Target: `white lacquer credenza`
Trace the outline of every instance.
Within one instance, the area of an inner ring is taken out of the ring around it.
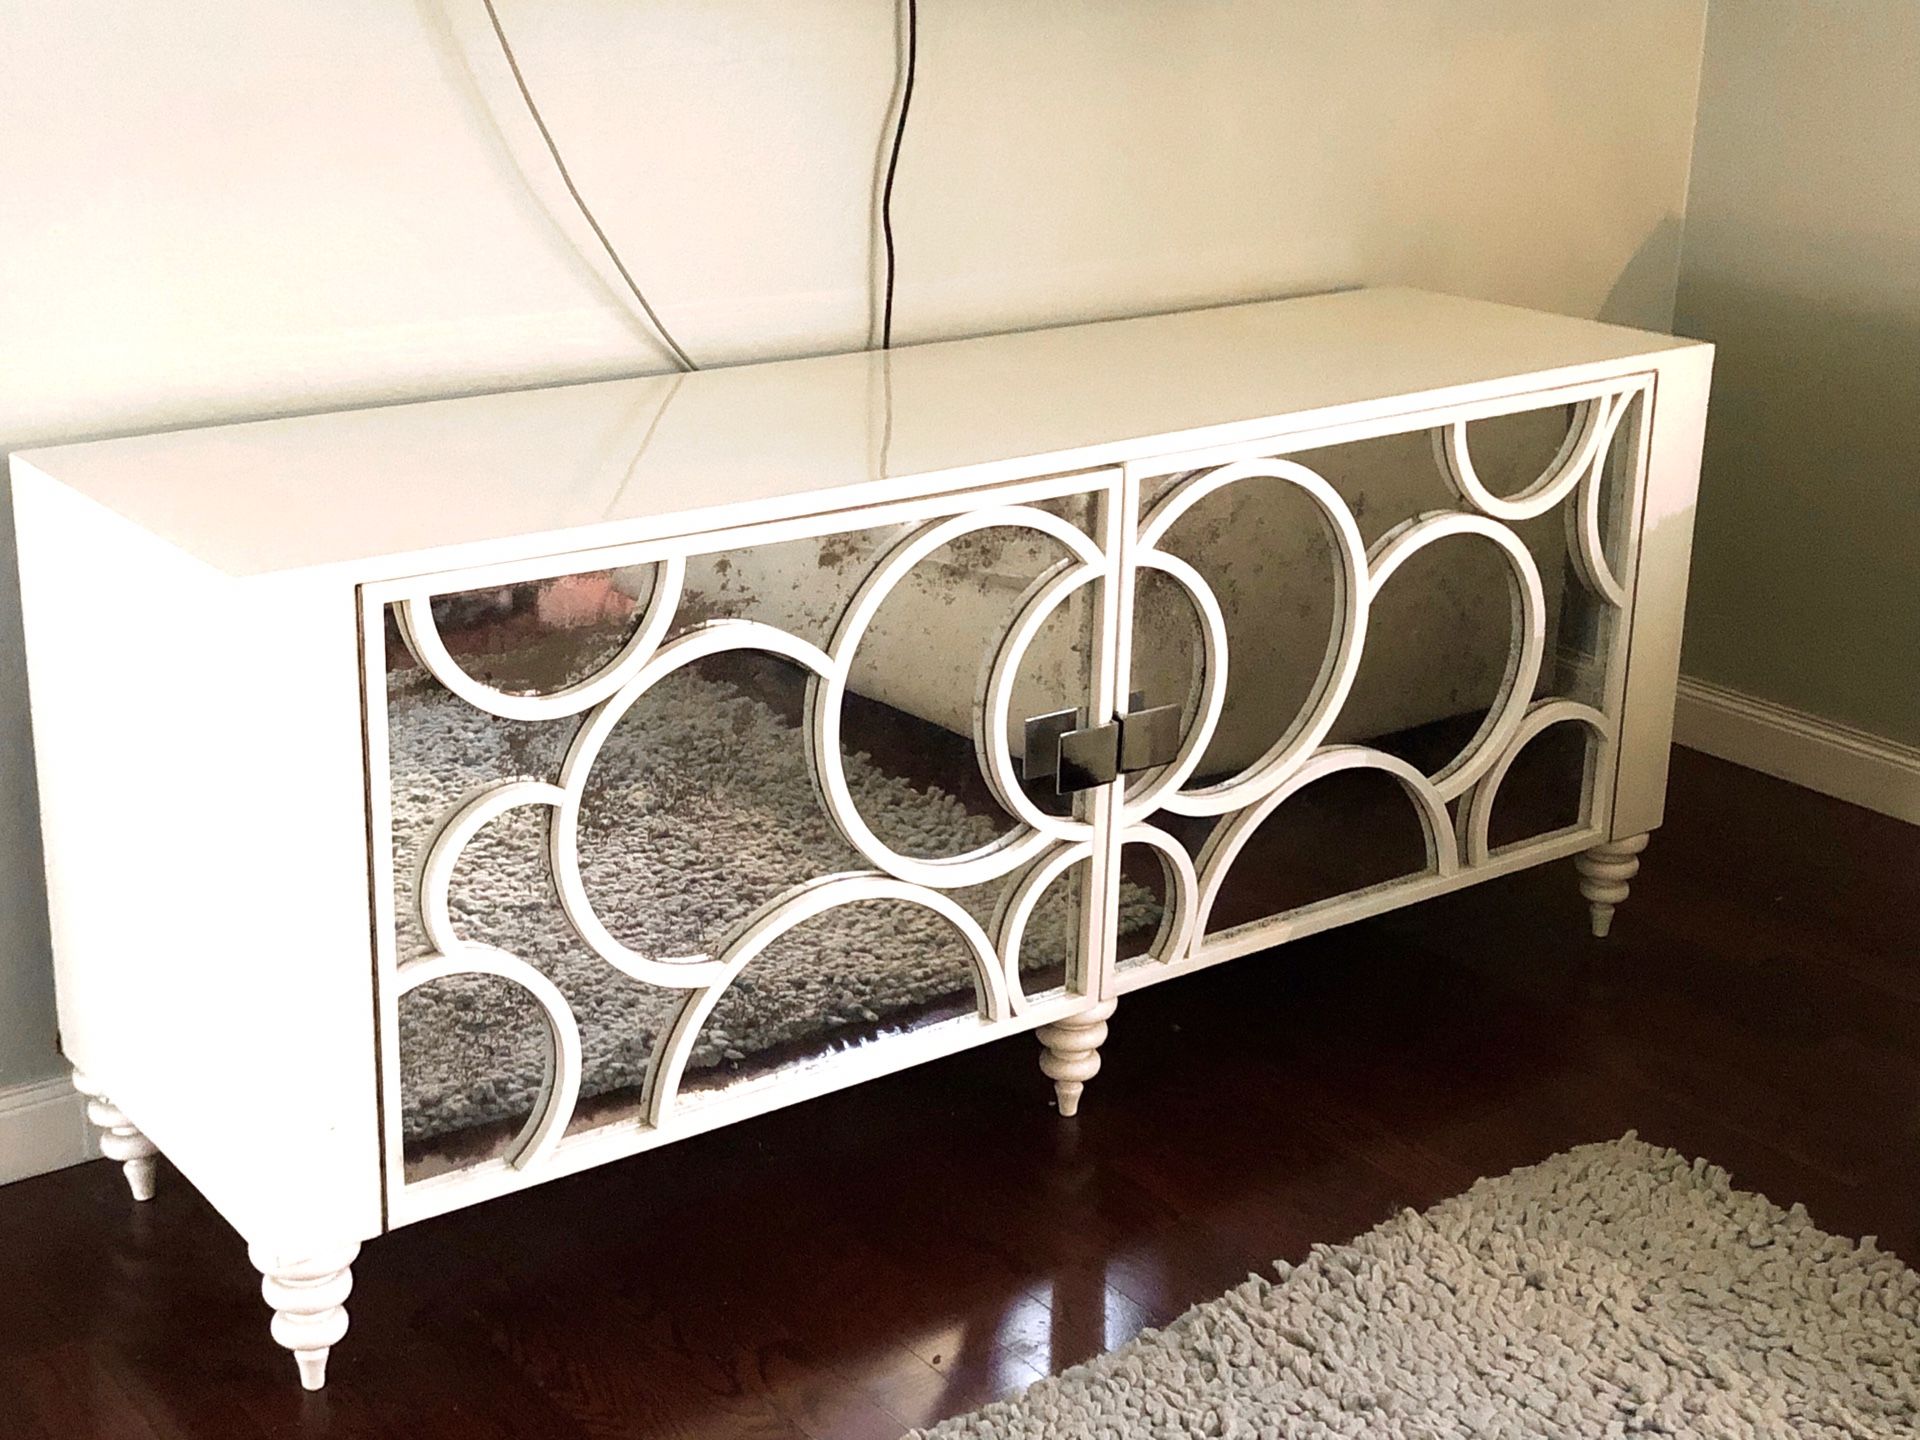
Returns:
[[[1573,856],[1600,936],[1662,811],[1710,349],[1687,341],[1416,291],[1372,290],[857,354],[334,413],[16,454],[14,496],[62,1043],[112,1155],[145,1200],[163,1153],[244,1236],[304,1384],[321,1385],[360,1244],[388,1230],[1018,1031],[1036,1031],[1062,1114],[1074,1114],[1117,1006],[1131,990],[1508,871]]]

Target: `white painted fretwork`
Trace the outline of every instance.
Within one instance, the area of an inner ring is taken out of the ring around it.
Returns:
[[[1123,812],[1137,834],[1153,812],[1222,817],[1195,857],[1187,906],[1198,917],[1186,945],[1159,944],[1117,976],[1120,989],[1130,989],[1317,928],[1359,918],[1409,895],[1434,893],[1528,854],[1566,854],[1600,838],[1608,820],[1604,804],[1616,761],[1616,709],[1624,684],[1624,658],[1615,644],[1585,667],[1597,673],[1601,706],[1568,697],[1534,697],[1548,648],[1546,595],[1534,556],[1510,522],[1535,519],[1562,505],[1571,576],[1611,618],[1609,633],[1620,633],[1630,599],[1608,556],[1610,539],[1630,555],[1631,537],[1609,537],[1602,523],[1603,491],[1612,480],[1630,498],[1639,484],[1637,451],[1630,447],[1627,473],[1613,476],[1609,466],[1624,423],[1650,392],[1638,378],[1627,383],[1533,396],[1508,410],[1571,404],[1574,416],[1559,450],[1534,479],[1509,496],[1494,495],[1480,479],[1467,442],[1469,423],[1499,408],[1444,418],[1432,426],[1435,457],[1444,477],[1466,508],[1413,515],[1364,547],[1357,521],[1339,492],[1316,470],[1283,456],[1208,454],[1139,467],[1141,482],[1170,475],[1172,483],[1141,523],[1131,569],[1162,573],[1187,594],[1198,622],[1201,658],[1187,703],[1194,718],[1173,763],[1126,791]],[[1200,573],[1164,548],[1176,523],[1201,500],[1223,489],[1257,485],[1289,486],[1310,500],[1325,528],[1335,565],[1334,619],[1317,677],[1299,714],[1264,754],[1234,777],[1185,788],[1223,715],[1229,659],[1223,608]],[[1462,542],[1491,544],[1505,562],[1512,629],[1504,673],[1484,721],[1453,759],[1430,775],[1369,745],[1322,743],[1338,720],[1362,661],[1373,603],[1398,570],[1428,545]],[[1216,935],[1209,922],[1229,872],[1256,830],[1297,793],[1325,776],[1354,768],[1384,772],[1405,791],[1422,828],[1427,860],[1424,874]],[[1589,736],[1575,829],[1494,850],[1488,833],[1499,789],[1521,751],[1547,728],[1575,724]]]
[[[75,1089],[88,1098],[86,1109],[88,1121],[100,1130],[99,1147],[103,1156],[120,1163],[133,1197],[137,1201],[149,1201],[156,1191],[157,1149],[108,1098],[92,1079],[79,1070],[74,1070],[71,1076]]]
[[[646,1128],[669,1136],[677,1130],[680,1085],[703,1026],[741,972],[778,936],[835,907],[881,900],[916,904],[942,917],[960,935],[974,966],[981,1024],[996,1027],[1018,1015],[1044,1019],[1020,987],[1020,955],[1025,923],[1042,891],[1090,851],[1090,821],[1042,811],[1024,792],[1008,741],[1015,680],[1039,627],[1078,590],[1111,578],[1114,569],[1101,545],[1059,515],[1032,505],[985,505],[914,526],[887,550],[851,598],[826,649],[761,621],[734,618],[699,622],[665,643],[685,568],[683,553],[661,559],[651,601],[632,638],[600,672],[551,695],[519,696],[496,691],[469,677],[439,639],[430,608],[436,590],[414,589],[394,603],[403,639],[420,665],[455,694],[489,713],[512,719],[555,719],[583,715],[555,781],[505,780],[472,793],[443,818],[424,856],[414,899],[418,921],[435,952],[397,967],[395,996],[455,974],[485,974],[515,983],[534,998],[547,1022],[550,1043],[546,1083],[504,1162],[517,1172],[540,1169],[563,1142],[580,1094],[582,1059],[577,1023],[562,993],[538,971],[512,953],[462,937],[449,895],[462,853],[487,824],[513,808],[532,805],[548,812],[548,863],[562,910],[580,941],[615,970],[644,983],[686,993],[685,1004],[656,1044],[643,1104]],[[584,799],[595,762],[619,721],[665,677],[703,658],[743,650],[790,661],[808,674],[804,751],[822,807],[838,833],[874,867],[871,871],[819,876],[772,898],[706,952],[649,956],[621,942],[597,914],[582,877],[578,836]],[[1067,553],[1037,577],[1017,606],[1014,620],[982,668],[973,739],[982,771],[1014,822],[998,838],[965,854],[934,858],[908,857],[886,844],[861,815],[846,777],[841,718],[857,648],[884,601],[917,565],[955,541],[985,530],[1028,530],[1050,539]],[[1006,878],[1024,867],[990,934],[946,892]]]

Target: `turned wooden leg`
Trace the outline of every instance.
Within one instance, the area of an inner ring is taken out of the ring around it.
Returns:
[[[76,1069],[71,1077],[76,1090],[88,1097],[86,1111],[89,1121],[101,1130],[98,1147],[107,1158],[120,1162],[134,1199],[141,1202],[151,1199],[155,1191],[157,1149],[107,1097],[92,1079]]]
[[[1582,895],[1589,901],[1592,933],[1597,938],[1605,938],[1609,932],[1615,908],[1629,895],[1629,881],[1637,874],[1640,864],[1638,856],[1646,847],[1650,838],[1646,833],[1596,845],[1575,858]]]
[[[1041,1027],[1036,1033],[1043,1047],[1040,1064],[1043,1073],[1054,1081],[1059,1112],[1063,1117],[1075,1115],[1086,1082],[1099,1072],[1101,1063],[1097,1048],[1105,1041],[1108,1031],[1107,1021],[1116,1008],[1114,1001],[1108,1000],[1070,1018]]]
[[[249,1245],[249,1258],[262,1275],[262,1295],[275,1313],[270,1327],[273,1340],[294,1353],[302,1386],[311,1391],[323,1388],[328,1352],[344,1335],[349,1325],[344,1303],[351,1289],[350,1265],[360,1249],[356,1242],[313,1252],[305,1258]]]

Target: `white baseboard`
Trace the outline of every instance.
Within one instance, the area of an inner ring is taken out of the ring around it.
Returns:
[[[1911,823],[1920,824],[1920,748],[1903,745],[1785,706],[1752,697],[1725,687],[1682,676],[1678,686],[1674,736],[1675,742]]]
[[[0,1185],[88,1160],[97,1153],[85,1112],[85,1099],[74,1090],[71,1081],[64,1076],[0,1089]]]

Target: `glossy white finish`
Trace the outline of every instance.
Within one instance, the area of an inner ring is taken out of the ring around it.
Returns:
[[[63,1052],[248,1241],[301,1248],[314,1233],[364,1239],[382,1228],[375,1060],[359,651],[351,592],[317,595],[273,578],[237,585],[75,492],[22,466],[13,485],[50,920]]]
[[[1624,404],[1617,396],[1603,395],[1581,402],[1559,453],[1535,480],[1511,495],[1499,496],[1490,491],[1479,477],[1469,449],[1466,422],[1456,421],[1435,432],[1436,452],[1452,485],[1477,511],[1506,521],[1522,520],[1546,513],[1565,498],[1604,454],[1624,413]]]
[[[1428,398],[1466,404],[1527,377],[1529,390],[1637,369],[1692,342],[1414,290],[1360,291],[870,352],[298,418],[28,452],[19,458],[225,573],[240,577],[330,567],[363,581],[818,511],[826,490],[836,508],[1132,459],[1417,408]],[[673,401],[656,428],[651,420],[668,387]]]
[[[1077,1107],[1118,994],[1296,936],[1594,846],[1659,816],[1708,351],[1688,342],[1415,292],[1381,290],[687,376],[649,446],[619,429],[659,402],[658,380],[618,382],[72,447],[15,457],[15,495],[63,1033],[69,1053],[254,1246],[305,1378],[316,1384],[338,1328],[354,1242],[408,1223],[1018,1031],[1038,1029],[1064,1114]],[[774,898],[707,953],[665,956],[629,951],[595,914],[580,878],[575,834],[585,781],[608,731],[652,685],[690,660],[736,648],[768,651],[809,674],[805,750],[827,817],[873,869],[814,878]],[[990,526],[1028,529],[1064,556],[1032,579],[980,678],[974,736],[988,782],[1014,820],[1000,840],[948,861],[896,854],[861,819],[841,766],[840,717],[856,650],[890,588],[945,542]],[[790,928],[840,905],[874,898],[921,904],[952,924],[972,957],[979,1013],[850,1049],[686,1102],[678,1086],[701,1023],[748,962]],[[1291,485],[1316,503],[1334,546],[1341,596],[1313,702],[1267,751],[1224,784],[1185,789],[1219,715],[1230,657],[1221,606],[1197,571],[1159,546],[1180,513],[1222,486]],[[1135,579],[1162,573],[1191,597],[1202,628],[1193,726],[1174,765],[1132,794],[1101,786],[1072,818],[1027,804],[1007,742],[1014,681],[1046,617],[1084,592],[1094,617],[1084,705],[1095,722],[1125,707]],[[1438,541],[1494,546],[1506,562],[1514,628],[1501,699],[1460,757],[1431,776],[1368,747],[1324,744],[1359,664],[1374,599],[1409,556]],[[687,993],[641,1112],[567,1135],[581,1086],[581,1042],[564,996],[524,960],[462,938],[446,890],[462,850],[489,819],[524,804],[551,811],[550,864],[565,916],[590,949],[627,975]],[[399,1133],[398,997],[410,987],[463,970],[499,976],[526,989],[547,1019],[553,1065],[525,1129],[503,1157],[408,1184]],[[398,606],[403,641],[454,694],[494,716],[581,718],[556,781],[509,779],[454,806],[425,857],[419,920],[436,953],[401,966],[394,955],[382,616]],[[1233,861],[1259,822],[1312,780],[1352,767],[1385,771],[1407,791],[1427,837],[1426,873],[1213,936],[1205,923]],[[634,639],[597,674],[539,701],[504,695],[469,679],[438,640],[427,601],[435,594],[581,570],[655,564],[656,590]],[[715,620],[664,641],[688,556],[884,524],[908,527],[867,575],[823,646],[759,621]],[[1541,575],[1507,520],[1564,504],[1578,578],[1618,619],[1592,705],[1532,699],[1546,641]],[[1334,488],[1292,455],[1329,444],[1425,428],[1438,432],[1442,473],[1463,506],[1416,517],[1367,548]],[[1493,796],[1520,746],[1561,722],[1590,732],[1583,824],[1515,847],[1488,847]],[[1502,499],[1478,481],[1463,436],[1469,420],[1564,403],[1582,418],[1536,483]],[[1064,994],[1024,994],[1018,948],[1040,892],[1084,861],[1079,950]],[[1171,904],[1148,958],[1115,965],[1120,850],[1145,844],[1164,865]],[[1624,551],[1610,560],[1599,526],[1598,459],[1622,424],[1633,424]],[[1224,817],[1195,860],[1151,819],[1160,810]],[[996,878],[1006,886],[990,923],[978,923],[949,892]],[[1037,506],[1085,496],[1088,531]],[[1143,515],[1145,481],[1183,476]],[[128,702],[144,706],[140,728],[110,723]]]
[[[1669,354],[1656,372],[1651,421],[1643,426],[1638,442],[1646,456],[1646,479],[1634,531],[1638,538],[1633,570],[1633,604],[1619,738],[1620,753],[1609,838],[1624,838],[1657,829],[1663,818],[1686,595],[1713,354],[1711,346],[1695,345]]]

